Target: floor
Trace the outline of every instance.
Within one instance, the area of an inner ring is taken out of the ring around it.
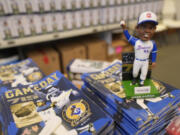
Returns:
[[[166,37],[170,39],[169,40],[168,44],[162,45],[159,47],[158,48],[157,64],[155,68],[152,71],[152,77],[156,79],[160,80],[169,84],[175,87],[180,89],[180,44],[179,40],[173,40],[173,37]],[[176,36],[177,38],[177,35]],[[179,36],[180,38],[180,35]],[[174,41],[176,42],[173,42]]]

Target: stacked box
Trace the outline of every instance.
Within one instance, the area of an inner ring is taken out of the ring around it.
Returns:
[[[0,30],[0,35],[1,39],[6,39],[4,40],[13,39],[11,38],[18,36],[14,33],[14,29],[12,23],[13,25],[12,21],[12,17],[1,17],[0,24],[1,29]]]
[[[49,75],[51,73],[56,71],[57,70],[61,71],[60,62],[59,55],[57,51],[51,47],[44,47],[43,49],[39,48],[34,49],[30,50],[26,53],[27,57],[31,58],[34,62],[35,61],[42,71],[47,75]]]
[[[74,14],[75,20],[74,21],[75,25],[74,23],[75,27],[76,28],[81,28],[82,26],[82,21],[83,21],[81,17],[81,11],[75,11]]]
[[[29,15],[27,18],[27,27],[24,28],[27,28],[28,34],[31,36],[35,36],[36,34],[40,34],[41,32],[40,25],[40,21],[38,16],[36,15]]]
[[[122,85],[122,76],[121,78],[122,70],[122,62],[116,62],[104,70],[99,72],[87,73],[82,76],[82,80],[85,82],[85,86],[82,88],[88,88],[89,91],[95,93],[96,97],[101,99],[102,101],[119,115],[121,116],[121,120],[115,119],[117,124],[120,128],[122,134],[148,134],[152,134],[160,132],[165,129],[164,128],[169,122],[171,118],[179,114],[178,107],[180,103],[180,91],[177,89],[161,82],[153,80],[154,84],[161,94],[160,96],[155,98],[137,99],[127,99]],[[107,111],[110,112],[110,110]]]
[[[49,14],[50,19],[49,23],[51,28],[49,28],[53,31],[51,32],[54,32],[62,31],[63,28],[62,27],[61,14],[55,13],[51,14]]]
[[[0,15],[4,15],[9,13],[9,10],[6,0],[0,0]]]
[[[13,16],[13,25],[17,36],[19,37],[23,37],[28,35],[29,34],[26,26],[27,22],[26,21],[26,17],[22,16]]]
[[[61,68],[63,73],[66,73],[67,72],[66,68],[70,62],[71,61],[76,58],[79,58],[86,59],[86,50],[85,46],[80,43],[74,42],[65,42],[61,43],[58,43],[60,44],[56,46],[60,57],[61,59],[61,66],[62,66]]]
[[[107,134],[113,130],[114,126],[114,120],[110,117],[100,108],[79,90],[59,72],[54,72],[40,81],[33,84],[7,90],[4,94],[2,94],[0,99],[1,101],[2,113],[0,114],[1,118],[3,132],[8,135],[14,135],[26,133],[39,135],[50,134],[59,134],[68,135],[66,134],[75,135],[82,135],[86,134],[91,135]]]
[[[9,11],[9,13],[16,14],[20,13],[20,4],[21,6],[20,1],[12,0],[7,0],[7,4]]]
[[[51,21],[51,17],[50,19],[51,15],[47,14],[44,15],[42,15],[38,16],[40,21],[40,29],[42,34],[46,34],[50,32],[52,32]]]
[[[39,8],[38,3],[36,0],[24,0],[25,8],[26,8],[26,12],[30,13],[33,12],[39,12]]]
[[[67,67],[68,78],[74,83],[77,84],[77,83],[81,85],[83,84],[83,81],[81,80],[81,76],[83,73],[96,72],[101,70],[104,69],[110,65],[110,63],[105,61],[97,61],[93,60],[81,59],[75,59],[71,61]]]
[[[91,9],[90,11],[90,15],[91,19],[90,17],[91,25],[94,25],[95,26],[100,24],[100,16],[99,11],[101,10],[97,9]]]
[[[105,61],[107,57],[107,43],[105,41],[95,37],[90,37],[92,38],[86,38],[81,40],[80,43],[84,44],[87,50],[87,58],[93,60],[101,60]]]
[[[91,22],[90,18],[91,20],[90,15],[90,11],[92,10],[87,9],[85,10],[84,10],[81,12],[83,17],[82,16],[83,20],[82,19],[84,26],[85,27],[89,27],[90,25],[90,20]]]

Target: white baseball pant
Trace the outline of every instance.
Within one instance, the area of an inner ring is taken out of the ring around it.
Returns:
[[[142,61],[134,59],[136,60],[134,60],[133,69],[133,78],[137,78],[138,75],[140,70],[141,70],[141,72],[140,79],[144,81],[146,78],[148,70],[149,62],[149,60]]]

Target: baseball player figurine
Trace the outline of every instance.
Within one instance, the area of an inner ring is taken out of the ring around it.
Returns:
[[[154,34],[156,29],[156,25],[158,25],[157,18],[157,17],[154,13],[150,11],[147,11],[140,14],[136,28],[138,38],[131,36],[126,28],[126,25],[124,21],[121,21],[121,26],[123,29],[124,34],[128,41],[129,42],[134,46],[135,57],[133,65],[133,79],[132,83],[133,85],[136,84],[138,75],[140,70],[141,70],[140,78],[140,82],[139,85],[142,86],[144,85],[144,81],[146,80],[147,72],[148,72],[149,60],[150,53],[152,53],[152,67],[155,67],[156,63],[157,48],[155,42],[151,40],[151,39]]]

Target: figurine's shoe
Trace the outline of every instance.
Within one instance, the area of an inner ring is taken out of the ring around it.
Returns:
[[[139,86],[144,86],[144,81],[140,80]]]
[[[132,80],[132,85],[135,85],[137,82],[137,80],[135,79]]]

